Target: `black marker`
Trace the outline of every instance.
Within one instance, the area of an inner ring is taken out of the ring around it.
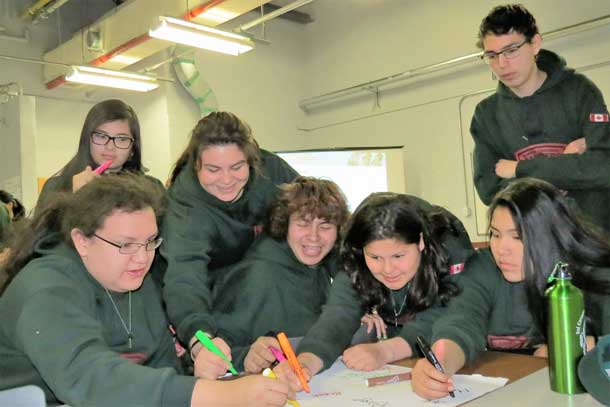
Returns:
[[[427,360],[440,372],[444,374],[445,372],[437,358],[423,337],[417,335],[417,343],[421,351],[424,355]],[[449,391],[449,395],[453,398],[455,398],[455,395],[453,391]]]

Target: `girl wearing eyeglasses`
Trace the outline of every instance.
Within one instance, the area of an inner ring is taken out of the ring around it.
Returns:
[[[156,250],[161,244],[156,219],[161,213],[163,194],[157,190],[158,185],[142,176],[126,175],[119,177],[112,175],[93,180],[74,193],[58,195],[48,206],[41,208],[15,241],[4,271],[9,275],[0,297],[0,391],[26,385],[35,385],[43,389],[48,403],[63,403],[75,406],[284,406],[288,391],[287,386],[276,380],[253,376],[229,382],[211,381],[179,375],[180,367],[159,295],[151,279],[146,277]]]
[[[92,107],[85,120],[81,133],[78,149],[74,157],[59,171],[47,180],[41,192],[37,206],[45,204],[53,191],[75,191],[99,175],[94,172],[96,168],[108,161],[113,161],[106,173],[127,171],[142,174],[146,171],[141,160],[142,149],[139,123],[136,114],[132,108],[121,100],[112,99],[101,102]]]

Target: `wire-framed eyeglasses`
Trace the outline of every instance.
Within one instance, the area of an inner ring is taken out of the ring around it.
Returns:
[[[506,59],[513,59],[517,57],[519,53],[520,48],[524,45],[529,42],[529,39],[525,39],[523,42],[508,47],[503,50],[498,52],[490,51],[484,52],[481,58],[485,63],[489,65],[497,63],[501,54]]]
[[[94,233],[93,235],[99,239],[119,249],[119,253],[124,254],[133,254],[137,252],[141,247],[144,247],[146,251],[153,251],[157,249],[161,244],[163,242],[163,238],[158,238],[142,243],[132,242],[120,244],[112,242]]]
[[[111,136],[103,132],[95,130],[97,131],[92,132],[91,137],[92,142],[97,145],[107,145],[111,140],[115,147],[119,149],[129,149],[135,140],[131,137],[123,135],[115,136]]]

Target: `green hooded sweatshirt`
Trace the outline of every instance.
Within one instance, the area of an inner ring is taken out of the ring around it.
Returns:
[[[349,345],[360,324],[361,317],[368,311],[347,273],[340,270],[333,282],[328,299],[319,318],[299,344],[297,353],[311,352],[322,359],[325,369],[330,367],[334,362]],[[386,323],[389,337],[402,337],[413,349],[417,349],[416,340],[417,336],[431,337],[433,322],[446,312],[446,308],[438,300],[429,308],[415,313],[409,309],[407,296],[410,289],[410,283],[399,290],[388,290],[388,294],[394,301],[386,300],[377,311]],[[467,259],[474,251],[468,235],[460,221],[450,212],[443,210],[457,232],[457,236],[447,232],[440,239],[448,255],[448,262],[451,274],[457,274],[462,270]],[[442,209],[416,197],[411,197],[421,209],[426,211]],[[449,275],[447,279],[453,280],[454,276]]]
[[[8,209],[1,201],[0,203],[0,251],[9,243],[7,240],[8,238],[11,221]]]
[[[283,330],[288,337],[302,337],[317,320],[326,301],[332,279],[336,272],[336,257],[332,251],[316,266],[307,266],[299,261],[285,240],[281,242],[264,235],[252,245],[242,261],[230,267],[217,284],[214,290],[214,312],[218,327],[218,335],[226,339],[232,348],[233,362],[237,364],[238,369],[243,369],[243,361],[251,345],[258,337],[272,335]]]
[[[433,329],[433,341],[443,338],[453,340],[462,348],[468,361],[474,361],[479,353],[487,348],[493,350],[509,350],[521,352],[527,349],[533,352],[533,347],[545,342],[545,337],[536,326],[527,304],[525,282],[510,282],[504,279],[503,274],[497,266],[489,249],[481,249],[467,261],[465,271],[458,276],[458,281],[461,287],[461,293],[450,301],[446,315],[436,322]],[[598,336],[610,333],[610,296],[585,292],[585,314],[587,318],[587,334]],[[610,283],[610,269],[596,269],[596,274]]]
[[[130,293],[110,293],[121,316],[128,326],[131,318],[133,341],[129,349],[127,332],[105,290],[88,272],[74,248],[63,244],[56,245],[56,235],[47,238],[38,245],[34,258],[17,275],[0,298],[0,390],[32,384],[42,388],[49,403],[64,403],[76,407],[81,406],[110,407],[121,406],[140,407],[163,406],[170,407],[189,406],[196,379],[178,374],[180,368],[173,341],[158,293],[151,279],[147,277],[139,290]],[[129,313],[129,295],[132,305]]]
[[[500,82],[495,93],[477,104],[470,130],[475,144],[474,155],[474,183],[481,199],[487,206],[498,191],[511,181],[495,175],[495,165],[499,159],[517,160],[516,177],[532,177],[542,179],[565,191],[591,220],[601,227],[610,231],[610,126],[607,108],[600,90],[586,77],[567,68],[564,60],[548,50],[540,50],[537,61],[538,67],[547,74],[546,80],[533,95],[521,98]],[[562,154],[567,144],[584,136],[587,147],[583,154]]]
[[[170,319],[176,328],[179,338],[187,344],[198,329],[216,337],[217,328],[212,314],[213,308],[211,293],[220,268],[238,262],[262,229],[262,223],[277,194],[279,184],[291,182],[298,174],[286,162],[273,153],[262,150],[262,173],[258,174],[251,171],[249,180],[240,198],[233,202],[223,202],[204,190],[197,177],[194,168],[186,166],[169,189],[169,206],[165,216],[161,234],[165,241],[159,250],[167,262],[163,293]]]

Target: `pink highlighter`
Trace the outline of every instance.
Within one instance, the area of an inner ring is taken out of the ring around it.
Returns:
[[[108,160],[95,169],[94,172],[95,173],[99,175],[100,175],[111,166],[113,161],[112,160]]]
[[[280,350],[273,346],[268,346],[269,349],[273,354],[279,363],[285,360],[286,360],[286,358],[282,352]]]

